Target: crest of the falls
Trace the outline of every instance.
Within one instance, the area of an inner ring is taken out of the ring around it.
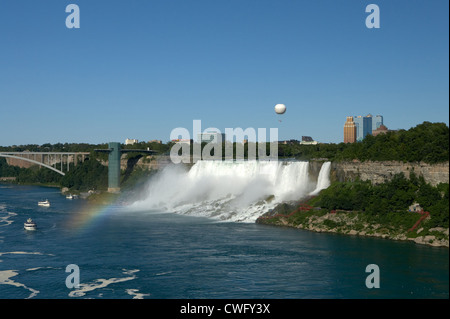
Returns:
[[[329,185],[330,162],[325,162],[322,166],[317,179],[312,179],[309,174],[309,162],[255,161],[199,161],[189,169],[179,165],[168,166],[151,178],[141,199],[131,204],[131,208],[141,210],[161,210],[196,216],[215,218],[220,220],[254,222],[257,218],[278,204],[285,201],[298,200],[308,195],[314,195]]]

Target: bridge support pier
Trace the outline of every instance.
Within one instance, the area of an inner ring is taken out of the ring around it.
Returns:
[[[108,149],[96,149],[93,151],[100,152],[106,152],[109,154],[108,161],[108,192],[113,193],[120,193],[120,182],[121,172],[120,168],[121,154],[125,152],[137,152],[149,154],[153,154],[154,151],[147,149],[148,150],[130,149],[126,149],[122,150],[120,142],[108,142]]]
[[[121,150],[120,143],[116,142],[110,142],[108,145],[110,150],[109,154],[108,173],[108,192],[112,193],[116,193],[120,192],[120,166]]]

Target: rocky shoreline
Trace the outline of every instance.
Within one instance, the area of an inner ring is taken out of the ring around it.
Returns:
[[[338,233],[347,235],[376,237],[386,239],[408,241],[412,241],[416,243],[438,247],[449,247],[449,229],[440,227],[425,229],[424,227],[420,227],[416,230],[409,232],[402,229],[395,229],[385,225],[369,223],[361,219],[359,214],[355,212],[322,213],[318,212],[314,213],[296,212],[297,216],[279,214],[271,216],[264,216],[258,219],[256,223],[264,224],[297,228],[311,231],[320,232]]]

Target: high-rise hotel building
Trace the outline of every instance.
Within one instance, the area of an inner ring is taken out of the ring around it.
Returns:
[[[373,131],[377,130],[380,126],[384,124],[383,121],[383,116],[379,115],[377,115],[372,118],[372,131]]]
[[[370,113],[366,116],[347,116],[347,120],[344,126],[344,143],[352,143],[357,141],[361,141],[368,135],[373,135],[373,132],[378,130],[383,124],[383,116],[379,115],[373,116]],[[353,140],[353,129],[356,132]]]
[[[353,120],[353,116],[347,116],[347,119],[345,124],[344,125],[344,143],[352,143],[356,142],[356,136],[357,132],[355,123]]]
[[[354,119],[355,124],[357,133],[356,134],[356,140],[358,141],[362,141],[365,137],[367,135],[372,135],[372,116],[373,115],[369,114],[366,116],[355,116]]]

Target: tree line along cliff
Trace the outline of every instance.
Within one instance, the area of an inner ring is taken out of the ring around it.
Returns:
[[[444,123],[435,123],[425,122],[407,130],[400,130],[374,136],[367,136],[363,141],[350,144],[326,144],[322,143],[315,145],[286,144],[278,144],[278,154],[280,159],[293,158],[299,160],[310,160],[314,168],[314,159],[333,161],[331,180],[344,181],[352,181],[358,178],[380,183],[401,172],[408,176],[410,171],[414,171],[418,176],[422,176],[433,185],[448,181],[449,141],[449,127]],[[90,151],[91,155],[84,163],[72,168],[64,177],[54,172],[36,167],[23,168],[8,165],[5,158],[0,158],[0,177],[16,177],[16,183],[40,183],[53,184],[76,189],[105,189],[107,185],[105,169],[107,154],[93,152],[95,148],[105,148],[107,144],[67,144],[58,143],[53,144],[0,147],[0,151],[66,151],[70,152],[83,151]],[[155,165],[147,165],[155,159],[137,154],[128,153],[122,174],[122,178],[126,181],[136,168],[143,173],[148,168],[159,167]],[[156,150],[160,157],[168,156],[172,142],[166,144],[150,143],[140,143],[139,148]],[[122,146],[124,148],[136,146]]]

